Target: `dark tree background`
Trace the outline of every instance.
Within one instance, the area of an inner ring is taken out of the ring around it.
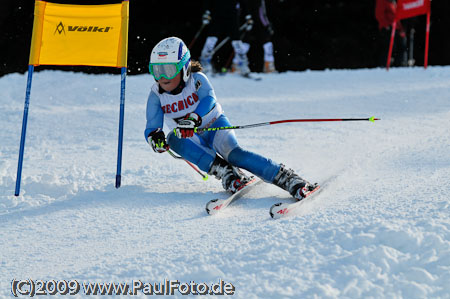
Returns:
[[[378,26],[374,14],[375,0],[322,0],[310,1],[288,0],[266,0],[268,14],[275,31],[273,38],[276,66],[279,71],[295,70],[299,71],[309,69],[369,68],[376,67],[379,44]],[[130,75],[147,72],[150,49],[161,39],[170,36],[178,36],[189,44],[201,25],[201,17],[203,13],[201,1],[176,1],[130,0],[130,17],[128,62]],[[0,14],[0,76],[12,72],[25,72],[27,68],[32,29],[34,5],[34,0],[2,0]],[[450,17],[450,0],[433,0],[432,7],[429,58],[429,65],[450,65]],[[404,22],[407,28],[415,27],[414,57],[417,65],[423,65],[425,41],[425,15]],[[248,54],[252,71],[262,71],[263,57],[262,42],[252,38],[251,48]],[[103,4],[121,2],[114,0],[52,0],[48,2],[83,4]],[[216,54],[214,61],[219,65],[227,62],[232,50],[229,43]],[[62,69],[90,72],[118,72],[114,69],[89,67],[56,67]],[[198,58],[207,34],[203,32],[191,50],[194,59]],[[38,70],[56,68],[42,65]]]

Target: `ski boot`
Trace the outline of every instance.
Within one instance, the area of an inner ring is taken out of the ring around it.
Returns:
[[[222,185],[225,190],[234,193],[238,191],[244,185],[249,182],[252,178],[247,176],[238,168],[233,166],[217,155],[214,161],[208,174],[210,175],[214,175],[217,179],[222,180]]]
[[[246,55],[244,54],[239,55],[239,53],[237,56],[238,58],[236,62],[234,65],[235,72],[238,73],[243,76],[246,77],[250,75],[250,71],[248,59]]]
[[[250,75],[249,61],[248,60],[247,54],[249,50],[250,46],[250,44],[246,43],[244,43],[240,40],[233,40],[232,43],[233,49],[235,54],[233,60],[233,65],[232,69],[236,70],[236,73],[238,73],[242,76],[247,77]]]
[[[312,184],[298,176],[292,169],[287,169],[282,163],[280,170],[276,176],[273,183],[283,189],[289,192],[295,199],[299,201],[308,196],[319,187],[317,184]]]
[[[272,61],[265,61],[264,64],[263,72],[266,73],[275,73],[277,72],[275,68],[274,62]]]

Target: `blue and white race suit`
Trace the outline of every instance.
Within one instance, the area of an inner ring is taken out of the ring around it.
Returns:
[[[182,91],[176,95],[166,92],[160,93],[158,82],[154,84],[148,97],[146,113],[147,119],[145,134],[146,140],[150,133],[159,128],[163,128],[164,123],[171,130],[166,139],[170,148],[187,160],[197,165],[202,171],[209,172],[217,153],[232,165],[247,170],[265,181],[272,183],[280,169],[280,165],[265,157],[243,149],[239,146],[234,130],[224,130],[196,133],[193,137],[184,139],[176,137],[172,130],[177,126],[177,121],[183,118],[186,114],[194,112],[202,117],[202,125],[198,128],[210,128],[231,126],[229,120],[223,113],[222,107],[217,101],[212,85],[204,74],[200,72],[191,74]]]

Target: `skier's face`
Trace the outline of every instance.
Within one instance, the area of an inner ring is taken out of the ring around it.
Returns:
[[[158,80],[158,82],[162,89],[166,91],[166,92],[170,92],[174,90],[180,83],[181,77],[181,71],[177,76],[172,79],[167,79],[163,77],[160,78],[160,80]]]

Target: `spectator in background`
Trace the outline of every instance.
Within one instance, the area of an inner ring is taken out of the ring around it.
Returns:
[[[375,15],[379,25],[380,37],[381,43],[378,61],[378,66],[386,66],[389,49],[392,26],[395,20],[396,10],[396,0],[376,0]],[[397,66],[407,66],[407,39],[405,31],[400,21],[397,20],[393,51],[390,65]]]
[[[250,71],[247,55],[250,45],[242,42],[240,38],[239,25],[239,8],[242,6],[241,1],[233,0],[205,0],[204,3],[205,12],[204,17],[208,16],[207,12],[210,12],[210,24],[207,38],[201,52],[200,61],[203,67],[203,72],[210,73],[214,70],[211,61],[214,54],[214,49],[219,38],[224,39],[228,37],[230,38],[235,53],[234,62],[237,70],[241,75],[245,76],[249,75]]]
[[[274,32],[272,25],[267,16],[267,13],[265,0],[247,0],[247,5],[249,9],[249,12],[254,20],[255,20],[251,36],[254,37],[263,42],[264,60],[263,72],[268,73],[276,72],[274,55],[272,39]],[[243,40],[246,41],[246,38]]]

